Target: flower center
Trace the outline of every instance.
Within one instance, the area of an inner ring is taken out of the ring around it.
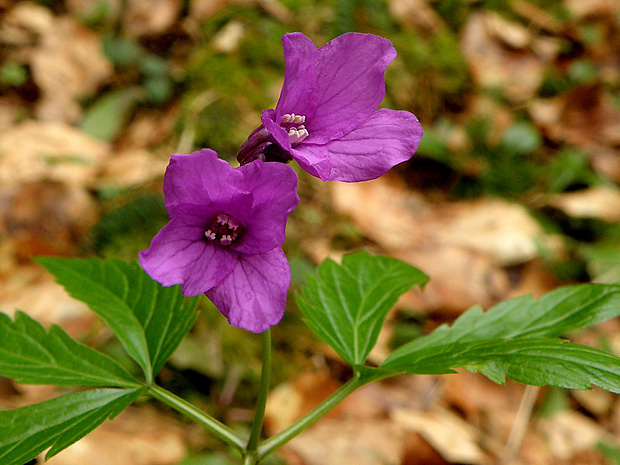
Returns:
[[[287,162],[292,160],[290,154],[281,147],[263,125],[261,125],[251,133],[247,140],[240,148],[237,154],[237,159],[241,165],[244,165],[258,159],[265,161]],[[304,124],[306,120],[305,116],[292,113],[282,115],[280,126],[286,131],[292,146],[299,144],[309,136],[309,132],[306,128]]]
[[[234,242],[239,238],[243,231],[241,224],[232,216],[224,212],[220,212],[213,217],[209,222],[205,231],[205,236],[209,241],[216,242],[223,246],[228,246]]]
[[[306,118],[302,115],[296,115],[293,113],[291,114],[284,114],[282,117],[282,122],[281,127],[288,132],[289,138],[291,145],[295,145],[302,142],[309,134],[308,130],[306,129],[304,125]]]

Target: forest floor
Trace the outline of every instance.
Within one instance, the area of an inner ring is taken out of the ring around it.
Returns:
[[[260,110],[276,105],[284,73],[281,38],[285,32],[302,31],[319,46],[341,33],[359,30],[391,39],[399,55],[387,71],[385,107],[415,112],[426,133],[416,156],[376,181],[356,184],[323,183],[299,171],[301,206],[291,215],[285,246],[294,278],[284,322],[274,328],[275,358],[273,391],[268,404],[266,434],[276,433],[333,392],[350,374],[343,362],[306,329],[292,296],[319,262],[361,249],[399,258],[419,267],[432,278],[424,290],[407,293],[390,315],[371,358],[378,363],[398,345],[452,320],[475,304],[486,309],[507,298],[530,293],[537,297],[559,286],[579,282],[620,283],[620,2],[614,0],[187,0],[0,0],[0,311],[12,315],[19,308],[47,325],[60,324],[68,333],[116,357],[121,347],[89,309],[70,298],[32,258],[41,255],[119,257],[132,261],[168,219],[163,206],[162,177],[170,155],[208,147],[233,164],[236,150],[260,122]],[[448,376],[405,376],[361,388],[326,417],[290,443],[270,463],[297,465],[401,465],[446,464],[587,465],[620,464],[620,399],[604,390],[576,391],[528,387],[509,381],[502,387],[481,376],[464,372]],[[249,428],[260,367],[260,338],[230,326],[205,298],[196,325],[157,380],[241,431]],[[231,465],[238,462],[217,441],[154,402],[137,404],[48,462],[53,465]],[[0,405],[8,409],[41,401],[59,393],[55,387],[20,385],[0,377]],[[614,320],[571,336],[572,340],[620,353],[620,321]]]

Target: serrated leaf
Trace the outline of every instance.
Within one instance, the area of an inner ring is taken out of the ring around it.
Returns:
[[[526,337],[555,337],[570,331],[593,325],[620,315],[620,286],[591,284],[585,284],[560,288],[546,294],[537,300],[529,295],[507,300],[497,305],[485,313],[480,307],[473,307],[458,318],[451,326],[443,325],[428,335],[417,339],[401,347],[388,358],[398,357],[424,349],[448,344],[454,342],[464,342],[498,338],[507,339]]]
[[[306,285],[297,296],[297,301],[310,327],[346,361],[353,366],[362,365],[376,343],[381,328],[388,312],[402,294],[416,285],[423,285],[428,281],[428,277],[418,269],[396,259],[379,256],[373,256],[366,252],[359,252],[344,256],[341,266],[328,259],[318,267],[317,276],[310,276]]]
[[[137,387],[138,383],[122,366],[107,356],[74,340],[59,327],[53,324],[48,332],[37,322],[24,313],[18,311],[13,322],[7,315],[0,313],[0,375],[14,379],[21,383],[84,386]]]
[[[485,314],[480,307],[472,308],[458,318],[451,327],[445,325],[438,328],[432,333],[402,346],[389,356],[379,368],[383,370],[408,373],[431,374],[449,374],[456,368],[464,368],[470,371],[480,372],[494,381],[502,383],[506,376],[522,383],[537,385],[549,384],[574,389],[584,389],[593,384],[614,392],[620,391],[620,358],[588,347],[565,343],[555,336],[604,321],[620,314],[620,287],[605,285],[577,285],[552,291],[536,301],[530,296],[519,297],[500,303]]]
[[[184,299],[179,286],[163,287],[152,279],[135,263],[129,263],[116,259],[101,260],[95,259],[71,259],[52,257],[41,257],[36,260],[49,270],[73,297],[84,302],[104,320],[121,342],[127,352],[142,368],[148,381],[152,378],[152,374],[158,372],[191,327],[196,317],[195,309],[199,298]]]
[[[51,447],[45,458],[50,458],[90,432],[108,418],[113,418],[135,400],[144,391],[140,389],[97,389],[74,393],[22,408],[0,412],[0,462],[4,465],[22,465],[35,457],[46,449]]]
[[[441,346],[429,347],[419,351],[405,355],[390,356],[378,369],[402,373],[427,374],[444,374],[453,373],[455,368],[464,368],[471,372],[479,372],[499,384],[504,384],[506,377],[525,384],[540,386],[552,385],[570,389],[589,389],[592,384],[613,392],[620,393],[620,358],[597,349],[577,344],[572,344],[557,338],[518,338],[516,339],[489,339],[475,342],[446,344]]]

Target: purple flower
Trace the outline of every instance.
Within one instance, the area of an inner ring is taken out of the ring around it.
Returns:
[[[211,150],[206,149],[188,155],[182,154],[172,156],[164,177],[165,205],[171,221],[153,238],[149,249],[139,253],[140,264],[151,277],[165,286],[182,284],[182,292],[186,297],[205,293],[232,325],[254,332],[261,332],[279,322],[284,312],[287,290],[290,283],[290,270],[281,246],[285,239],[285,228],[288,215],[300,203],[296,193],[297,177],[291,168],[283,164],[258,161],[234,169]]]
[[[256,159],[286,162],[294,158],[303,169],[322,180],[352,182],[374,179],[384,174],[395,165],[412,158],[422,137],[422,128],[416,117],[409,112],[386,109],[377,110],[385,95],[384,72],[397,53],[388,40],[370,34],[350,33],[339,36],[318,49],[309,38],[299,32],[283,36],[283,45],[286,66],[283,87],[276,108],[262,111],[262,125],[254,131],[236,154],[241,165]]]

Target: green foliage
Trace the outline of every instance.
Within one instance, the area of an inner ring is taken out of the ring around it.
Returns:
[[[41,257],[36,260],[48,269],[73,297],[84,302],[105,321],[123,345],[128,354],[142,367],[148,383],[152,380],[152,376],[157,373],[190,329],[196,317],[195,309],[198,299],[197,297],[184,300],[179,286],[163,287],[154,281],[135,263],[128,263],[115,259],[110,259],[105,261],[94,259],[69,259],[50,257]]]
[[[386,359],[378,369],[397,372],[425,374],[440,374],[451,373],[456,368],[464,368],[473,372],[480,372],[495,382],[503,383],[506,377],[526,384],[539,385],[552,385],[574,389],[587,389],[593,384],[614,392],[620,392],[620,358],[599,350],[575,344],[569,344],[557,337],[564,333],[595,324],[620,315],[620,287],[603,285],[580,285],[558,289],[547,294],[535,302],[531,296],[520,297],[500,303],[485,314],[480,307],[475,307],[459,317],[451,327],[443,325],[427,336],[415,340],[399,348]]]
[[[112,91],[105,94],[94,102],[86,111],[80,123],[80,129],[85,133],[96,138],[109,141],[116,139],[119,135],[126,127],[129,120],[139,102],[145,98],[144,88],[135,86]]]
[[[24,66],[18,63],[11,61],[6,61],[0,68],[0,83],[16,87],[20,86],[26,82],[28,78],[28,72]]]
[[[112,418],[122,411],[142,393],[142,389],[97,389],[70,394],[40,403],[14,410],[0,411],[0,462],[4,465],[22,465],[35,457],[46,449],[52,447],[45,455],[48,459],[86,435],[108,418]]]
[[[139,384],[125,369],[112,359],[89,347],[75,341],[56,325],[52,325],[48,332],[37,322],[24,313],[18,311],[13,322],[7,315],[0,313],[0,375],[14,379],[19,383],[82,386],[134,387]]]
[[[124,203],[103,216],[89,231],[90,245],[95,253],[99,255],[114,255],[120,258],[126,257],[135,257],[139,251],[145,248],[154,236],[169,219],[164,204],[164,197],[160,194],[141,194],[137,196],[129,195],[130,199],[123,199]],[[106,196],[107,192],[102,192],[101,197]],[[116,198],[113,203],[121,203]],[[118,195],[110,192],[111,196]]]
[[[366,252],[358,252],[344,257],[341,266],[328,259],[319,266],[316,276],[309,276],[306,285],[297,296],[298,304],[312,330],[324,340],[346,361],[353,366],[362,365],[375,344],[386,316],[401,295],[415,285],[424,285],[429,278],[419,270],[396,259],[371,255]]]

